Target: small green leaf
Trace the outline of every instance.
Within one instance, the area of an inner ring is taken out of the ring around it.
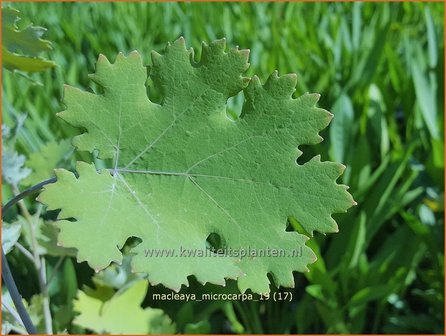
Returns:
[[[26,159],[23,155],[19,154],[12,150],[4,148],[2,152],[2,175],[5,182],[14,185],[19,185],[20,181],[27,177],[32,171],[28,168],[24,167]]]
[[[59,245],[57,239],[59,231],[54,222],[50,221],[45,221],[42,217],[38,217],[37,213],[30,218],[35,226],[35,237],[38,243],[37,248],[38,253],[44,255],[44,254],[54,256],[76,256],[76,250],[72,248],[66,248]],[[22,227],[23,236],[28,246],[33,247],[30,229],[30,225],[24,217],[18,216],[16,223]]]
[[[194,323],[190,323],[185,326],[185,330],[184,333],[187,334],[209,334],[211,331],[211,326],[209,322],[210,321],[205,320]]]
[[[37,56],[42,52],[51,50],[51,42],[41,39],[46,30],[45,28],[29,25],[25,28],[21,30],[18,28],[17,24],[20,19],[19,11],[9,7],[2,8],[2,16],[5,20],[2,26],[2,43],[4,47],[10,51],[25,54],[31,56]]]
[[[128,288],[117,293],[109,300],[104,303],[96,298],[89,296],[82,291],[78,291],[78,297],[74,303],[74,310],[81,314],[76,316],[73,323],[84,328],[92,330],[98,333],[125,334],[166,334],[175,332],[175,327],[167,316],[159,309],[147,308],[143,309],[140,305],[146,295],[148,284],[144,279],[133,284]],[[125,318],[122,317],[125,311]]]
[[[43,220],[40,224],[40,231],[38,234],[38,242],[39,246],[43,248],[43,253],[52,256],[76,256],[76,250],[72,248],[67,248],[58,245],[57,239],[59,232],[57,227],[54,222],[49,221],[43,222]]]
[[[41,294],[36,294],[31,297],[29,303],[25,299],[21,299],[30,317],[33,324],[36,328],[39,333],[44,333],[45,329],[43,314],[43,298]],[[7,334],[13,330],[13,334],[20,333],[27,333],[23,325],[24,324],[19,323],[16,318],[12,315],[10,311],[5,308],[5,305],[2,304],[2,334]],[[2,292],[2,302],[3,302],[10,307],[15,311],[15,316],[19,318],[19,316],[17,312],[9,292],[5,291],[6,292]]]
[[[2,231],[2,247],[5,254],[8,254],[12,249],[19,238],[21,233],[21,225],[18,223],[14,223],[10,224],[10,223],[3,222],[1,227]]]
[[[54,169],[64,161],[65,157],[69,154],[72,147],[67,139],[58,143],[52,142],[47,144],[38,152],[32,153],[26,163],[26,166],[32,170],[32,172],[22,183],[25,185],[33,185],[43,181],[53,176],[54,174]]]
[[[42,52],[51,50],[51,42],[41,39],[46,29],[30,25],[21,30],[16,24],[20,19],[18,10],[8,7],[2,9],[2,16],[3,20],[2,29],[2,65],[7,69],[12,71],[17,70],[28,72],[37,72],[45,70],[55,66],[54,62],[38,57],[38,55]]]
[[[40,72],[48,69],[56,65],[54,62],[39,58],[32,58],[25,56],[16,54],[10,52],[4,48],[2,48],[2,65],[7,69],[11,71],[18,70],[28,72]]]

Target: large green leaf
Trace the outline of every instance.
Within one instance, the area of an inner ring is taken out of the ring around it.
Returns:
[[[87,131],[75,138],[73,143],[78,150],[97,151],[100,159],[113,159],[110,168],[99,171],[91,164],[79,162],[77,166],[78,178],[72,173],[62,169],[56,171],[58,182],[46,187],[39,199],[51,209],[59,209],[60,245],[78,248],[78,261],[87,261],[96,271],[122,259],[121,249],[129,237],[136,236],[143,242],[134,249],[133,271],[147,273],[151,283],[159,283],[176,290],[188,282],[187,276],[194,275],[202,284],[207,282],[224,285],[226,278],[237,278],[241,290],[251,289],[257,292],[269,292],[269,272],[277,285],[294,286],[292,271],[307,271],[307,265],[316,260],[315,254],[305,244],[308,237],[299,233],[286,231],[287,218],[291,216],[297,219],[307,232],[338,232],[332,213],[346,211],[354,202],[344,186],[336,183],[344,168],[341,164],[320,161],[319,155],[301,166],[295,160],[302,153],[296,148],[303,144],[315,144],[323,140],[317,133],[327,126],[331,118],[330,113],[315,106],[319,98],[318,94],[306,94],[296,99],[291,98],[297,81],[294,74],[279,77],[276,71],[263,86],[257,76],[250,79],[241,76],[247,68],[248,51],[235,49],[225,52],[225,40],[219,40],[208,45],[204,44],[200,62],[193,61],[193,50],[187,49],[181,37],[173,44],[168,45],[163,55],[153,52],[151,78],[163,97],[161,104],[150,102],[146,92],[147,71],[138,52],[133,52],[127,57],[120,53],[113,65],[103,56],[99,57],[96,73],[90,78],[104,89],[104,94],[94,94],[67,86],[65,93],[66,110],[59,114],[62,119]],[[243,90],[246,98],[240,117],[229,117],[226,111],[227,99]],[[223,254],[206,252],[206,241],[210,234],[218,234],[225,250]],[[196,256],[181,256],[181,249],[186,249]],[[153,254],[173,252],[175,256]],[[249,250],[251,256],[239,257]],[[273,256],[272,248],[282,257]]]

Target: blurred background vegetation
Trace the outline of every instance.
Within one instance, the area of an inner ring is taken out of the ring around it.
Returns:
[[[251,48],[249,75],[257,74],[263,81],[276,69],[282,74],[296,71],[299,79],[296,96],[308,91],[321,93],[320,106],[333,112],[335,116],[329,128],[323,132],[324,142],[316,146],[303,146],[302,162],[321,152],[322,159],[341,162],[348,166],[341,182],[348,184],[358,205],[342,215],[335,215],[341,233],[327,236],[317,235],[311,244],[319,257],[308,274],[296,274],[292,302],[162,302],[152,300],[152,292],[166,292],[160,285],[139,292],[143,307],[159,308],[167,315],[147,328],[146,332],[209,333],[444,333],[444,3],[93,3],[12,3],[23,19],[17,23],[22,29],[30,22],[47,28],[44,38],[52,42],[52,50],[40,54],[58,65],[39,73],[3,70],[2,94],[3,150],[15,153],[9,158],[3,156],[3,166],[12,160],[18,170],[8,177],[4,166],[2,194],[3,204],[16,193],[51,176],[54,167],[72,168],[76,159],[91,160],[86,153],[74,153],[68,140],[78,131],[57,118],[55,114],[64,108],[61,102],[64,83],[85,89],[92,87],[86,74],[94,72],[96,58],[101,53],[114,60],[118,52],[140,51],[146,64],[150,64],[150,50],[162,51],[167,42],[183,36],[199,58],[201,42],[226,37],[228,47]],[[31,197],[7,215],[3,228],[3,247],[9,242],[8,259],[22,295],[40,332],[98,333],[106,330],[78,315],[91,308],[80,289],[96,302],[109,303],[140,279],[129,272],[128,261],[122,266],[113,265],[98,274],[76,261],[72,250],[58,248],[54,242],[57,232],[49,228],[55,213],[46,213]],[[13,317],[8,295],[3,288],[3,332],[24,331]],[[225,289],[193,283],[188,292],[237,291],[234,282]],[[242,93],[229,102],[232,109],[239,109],[244,99]],[[39,285],[37,269],[44,272],[44,293]],[[134,302],[120,303],[123,315]],[[157,93],[149,87],[148,94],[156,100]]]

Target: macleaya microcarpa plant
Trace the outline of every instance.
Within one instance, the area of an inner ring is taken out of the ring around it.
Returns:
[[[345,167],[341,164],[321,161],[319,155],[301,165],[295,161],[302,154],[298,146],[319,143],[322,139],[318,133],[328,125],[333,115],[316,106],[319,94],[305,94],[297,98],[292,98],[297,80],[294,74],[279,76],[275,71],[262,86],[258,77],[242,77],[248,66],[248,50],[231,49],[225,52],[225,39],[203,45],[200,62],[195,62],[193,50],[186,48],[184,38],[179,38],[161,54],[153,52],[150,77],[162,96],[161,104],[150,101],[147,94],[147,69],[137,51],[127,55],[119,54],[113,64],[101,55],[91,78],[104,92],[97,94],[66,86],[64,99],[67,109],[58,115],[64,120],[85,131],[73,140],[76,150],[94,152],[101,159],[110,159],[110,168],[98,170],[93,163],[77,162],[77,175],[63,169],[56,170],[57,182],[46,186],[38,199],[50,209],[61,209],[58,217],[59,245],[76,248],[78,261],[85,261],[97,271],[122,260],[121,249],[129,237],[138,237],[142,242],[133,249],[132,271],[146,273],[151,284],[160,284],[177,291],[188,282],[188,276],[194,275],[199,282],[225,285],[225,279],[237,279],[240,291],[269,292],[269,273],[277,286],[294,287],[293,271],[308,271],[307,265],[316,261],[316,256],[305,243],[310,238],[302,233],[286,231],[287,221],[292,216],[311,236],[314,231],[323,233],[338,232],[338,227],[331,214],[345,211],[355,203],[345,186],[335,183]],[[183,256],[147,255],[147,249],[162,251],[177,249],[205,250],[210,234],[218,234],[223,248],[235,250],[251,249],[260,250],[274,249],[286,251],[284,256],[259,255],[242,257],[217,253]],[[227,113],[227,99],[243,91],[245,99],[241,113],[234,116]],[[299,255],[286,254],[298,249]]]

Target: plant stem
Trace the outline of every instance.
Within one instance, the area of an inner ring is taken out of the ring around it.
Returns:
[[[18,250],[24,254],[30,261],[34,262],[33,256],[31,252],[26,249],[25,247],[18,242],[17,242],[13,245],[18,248]]]
[[[228,320],[231,324],[231,326],[234,332],[238,334],[243,334],[245,331],[244,326],[238,321],[232,302],[226,302],[224,306],[223,310]]]
[[[33,218],[29,212],[23,200],[19,200],[18,204],[25,218],[26,218],[29,229],[31,240],[31,245],[34,264],[36,269],[39,283],[40,290],[43,298],[42,303],[44,316],[45,326],[45,330],[48,335],[53,333],[51,312],[50,309],[50,303],[47,285],[46,284],[46,265],[44,257],[40,255],[38,242],[37,240],[36,229],[38,229],[39,225],[40,214],[42,209],[42,205],[38,206]],[[18,196],[20,193],[17,187],[15,186],[14,191]]]
[[[21,296],[18,290],[10,269],[5,253],[2,248],[2,277],[9,292],[19,315],[26,329],[29,334],[37,334],[37,331],[32,322],[30,317],[23,304]],[[13,199],[6,203],[4,207],[2,207],[2,220],[5,213],[13,206],[27,196],[40,189],[47,184],[54,183],[58,178],[53,177],[48,179],[29,188],[22,192],[17,192]],[[31,217],[28,211],[24,205],[19,203],[19,205],[29,221]],[[49,299],[46,305],[44,302],[44,311],[49,312]],[[52,322],[47,329],[47,333],[52,330]],[[38,269],[39,283],[41,278],[42,273]],[[24,253],[28,258],[32,255],[25,249],[29,253]],[[35,265],[41,264],[40,257],[38,261]],[[48,292],[46,289],[44,293],[48,298]],[[47,323],[47,314],[45,314],[46,318],[45,320]],[[32,257],[33,261],[35,261],[34,255]],[[33,232],[32,225],[31,226],[31,232]],[[51,315],[49,315],[50,319]]]
[[[32,193],[39,190],[44,186],[48,184],[56,182],[57,178],[55,177],[51,177],[53,178],[48,179],[33,186],[19,193],[2,207],[2,217],[3,219],[5,213],[13,206],[18,202]]]
[[[29,334],[37,334],[37,331],[34,326],[29,315],[28,314],[23,304],[22,299],[19,293],[16,285],[11,273],[10,268],[5,254],[2,248],[2,276],[6,286],[9,292],[19,315],[26,329]]]
[[[9,304],[4,301],[2,301],[2,304],[6,309],[19,324],[24,328],[25,328],[25,326],[22,321],[16,310],[13,309]]]
[[[41,257],[40,264],[41,265],[39,279],[40,279],[43,299],[44,316],[46,332],[48,334],[53,334],[52,321],[52,319],[50,307],[50,302],[49,297],[48,288],[46,284],[46,262],[44,258],[45,257]]]

